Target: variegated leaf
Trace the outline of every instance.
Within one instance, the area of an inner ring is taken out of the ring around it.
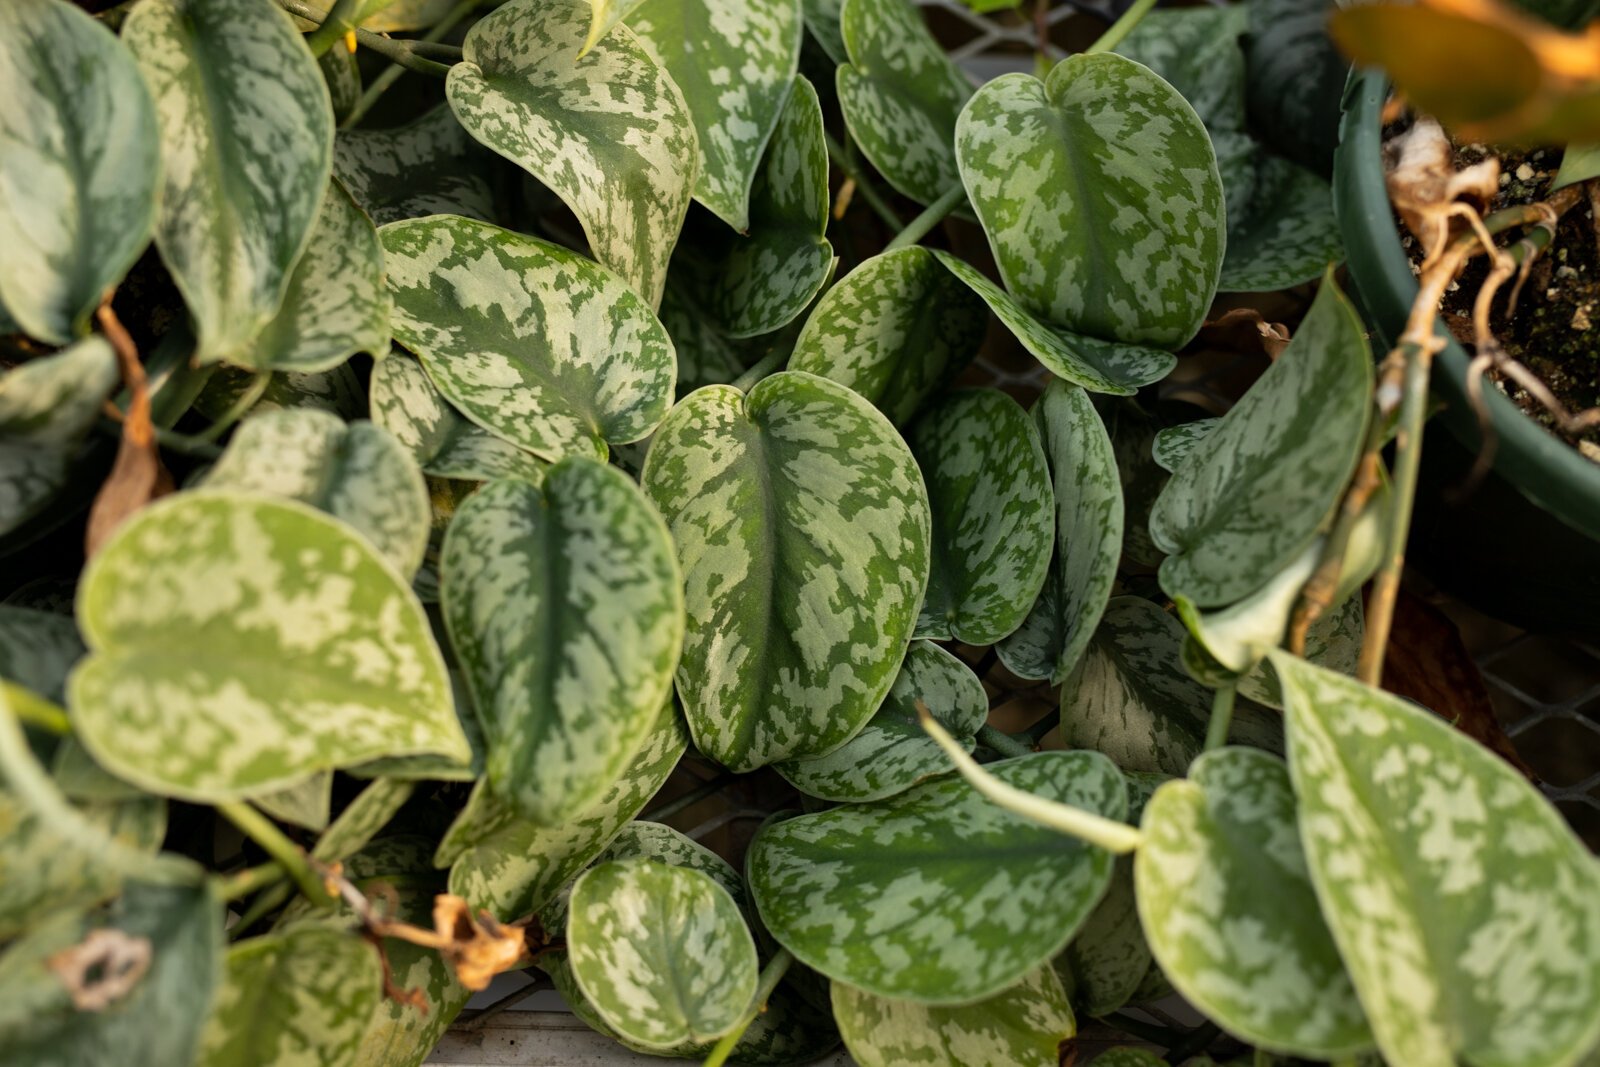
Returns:
[[[677,359],[677,396],[683,396],[704,385],[731,383],[763,356],[773,342],[772,336],[741,339],[728,338],[710,317],[699,309],[692,294],[686,293],[683,286],[668,285],[658,314],[672,341]]]
[[[109,344],[98,336],[86,339],[61,352],[31,360],[0,375],[0,534],[7,534],[41,515],[70,481],[81,442],[92,427],[109,392],[119,379],[115,357]]]
[[[637,1044],[658,1049],[714,1040],[734,1027],[754,996],[758,977],[755,944],[736,902],[718,882],[700,871],[645,859],[605,862],[582,875],[572,889],[567,927],[568,962],[589,1003],[611,1027]]]
[[[830,801],[857,802],[881,799],[902,792],[924,780],[950,773],[949,760],[919,725],[919,707],[925,707],[936,721],[971,750],[973,736],[988,718],[988,699],[980,680],[960,659],[929,641],[913,641],[883,704],[858,734],[840,748],[824,756],[780,763],[774,768],[806,795]]]
[[[1295,824],[1295,800],[1286,766],[1277,757],[1248,748],[1221,748],[1199,757],[1186,779],[1164,783],[1147,805],[1142,822],[1144,841],[1134,858],[1139,913],[1150,947],[1163,970],[1184,997],[1229,1032],[1262,1048],[1322,1060],[1348,1057],[1372,1047],[1372,1035],[1314,893]]]
[[[849,1053],[860,1067],[911,1067],[918,1064],[970,1067],[1058,1067],[1077,1028],[1072,1008],[1055,972],[1048,965],[1034,970],[1015,985],[994,996],[964,1006],[941,1007],[877,996],[837,981],[830,986],[833,1010]]]
[[[427,28],[439,22],[452,8],[454,0],[363,0],[355,13],[354,23],[364,29],[378,33],[406,32]],[[324,16],[332,7],[334,0],[310,0],[306,5]],[[301,30],[309,32],[322,22],[321,18],[316,22],[296,16],[294,21]]]
[[[224,978],[205,1030],[198,1067],[343,1067],[355,1057],[382,996],[382,972],[378,954],[360,935],[347,930],[309,923],[236,943],[228,950]]]
[[[159,166],[155,108],[131,57],[107,29],[74,5],[57,0],[10,0],[0,8],[0,99],[7,101],[0,121],[0,237],[0,300],[25,332],[50,344],[65,344],[89,331],[90,317],[109,287],[118,283],[147,245],[154,227]]]
[[[184,298],[195,323],[198,361],[247,360],[253,340],[280,310],[294,268],[310,237],[328,186],[333,129],[329,95],[315,61],[281,8],[254,0],[149,0],[138,5],[123,25],[123,39],[133,52],[156,102],[163,170],[155,241]]]
[[[328,770],[316,772],[299,782],[282,789],[256,795],[251,798],[256,807],[275,819],[319,833],[327,828],[331,815],[333,773]]]
[[[347,121],[349,115],[358,101],[363,89],[359,64],[355,55],[348,50],[335,48],[318,58],[318,65],[329,93],[332,114],[336,123]]]
[[[841,25],[843,0],[802,0],[802,9],[806,28],[828,59],[837,64],[843,64],[850,61],[843,39]]]
[[[487,221],[494,220],[494,198],[485,173],[489,156],[461,125],[447,105],[441,105],[407,125],[395,128],[339,130],[334,144],[332,169],[338,179],[377,226],[437,214],[451,214]]]
[[[976,354],[985,334],[986,318],[982,301],[941,267],[930,250],[915,246],[880,254],[861,263],[822,296],[806,322],[787,366],[792,370],[809,372],[840,382],[873,403],[897,425],[908,423],[925,401],[955,376]]]
[[[908,428],[907,440],[921,468],[929,495],[934,545],[930,578],[915,633],[920,637],[986,646],[1001,640],[1020,626],[1043,586],[1050,560],[1054,525],[1052,485],[1038,429],[1020,405],[999,390],[956,391],[937,402]]]
[[[444,398],[418,362],[398,353],[374,366],[369,386],[372,420],[408,448],[426,474],[440,478],[482,481],[502,477],[517,477],[536,483],[542,478],[546,464],[528,452],[470,422]]]
[[[1223,418],[1194,459],[1176,470],[1151,515],[1151,533],[1158,546],[1169,553],[1160,570],[1161,586],[1170,596],[1183,596],[1205,608],[1224,605],[1248,595],[1302,553],[1338,503],[1362,449],[1371,407],[1372,359],[1360,317],[1329,276],[1287,350]]]
[[[833,250],[825,236],[828,219],[828,162],[821,107],[815,90],[805,77],[796,77],[751,189],[748,234],[717,226],[698,227],[673,260],[673,279],[688,290],[698,305],[728,337],[745,338],[773,332],[801,315],[825,284],[834,264]]]
[[[264,413],[246,420],[235,433],[222,457],[211,467],[202,484],[207,488],[256,492],[300,501],[343,521],[366,537],[400,575],[409,579],[420,565],[427,546],[431,511],[422,475],[403,445],[384,429],[366,421],[347,425],[331,414],[313,410],[285,410]]]
[[[1247,102],[1252,126],[1275,151],[1323,176],[1332,172],[1334,150],[1337,144],[1342,95],[1346,84],[1349,62],[1336,47],[1328,31],[1329,14],[1324,0],[1255,0],[1249,7],[1250,24],[1245,46]]]
[[[1113,1048],[1097,1056],[1090,1062],[1089,1067],[1165,1067],[1167,1060],[1145,1049],[1128,1046]],[[1192,1067],[1196,1067],[1195,1060],[1187,1061]]]
[[[518,816],[510,804],[495,797],[480,780],[466,806],[439,845],[434,863],[450,867],[449,890],[479,908],[486,908],[503,919],[538,911],[621,832],[666,780],[687,746],[687,735],[674,702],[664,702],[651,733],[627,771],[591,809],[557,827],[544,827]]]
[[[563,200],[577,216],[598,260],[615,271],[653,307],[660,303],[668,263],[694,187],[698,153],[693,122],[680,90],[625,26],[615,27],[574,62],[588,36],[591,11],[578,0],[511,0],[476,23],[464,41],[464,62],[453,65],[446,85],[449,102],[461,124],[480,142],[524,168]]]
[[[329,864],[341,861],[363,849],[372,838],[387,825],[413,793],[415,783],[389,778],[379,778],[370,783],[339,815],[319,837],[312,851],[313,858]]]
[[[1122,570],[1128,574],[1154,574],[1164,556],[1149,537],[1148,518],[1168,476],[1151,455],[1156,432],[1155,420],[1133,399],[1116,399],[1097,404],[1112,443],[1124,500],[1124,529]]]
[[[392,567],[350,528],[300,503],[226,491],[184,492],[146,507],[124,524],[85,568],[77,615],[91,653],[68,681],[71,709],[78,734],[97,761],[116,775],[149,790],[200,801],[219,800],[286,786],[313,772],[387,755],[436,752],[465,762],[470,752],[455,717],[444,666],[421,606]]]
[[[344,768],[346,773],[357,778],[388,778],[403,782],[432,781],[454,781],[471,782],[482,776],[484,765],[484,740],[482,727],[472,706],[471,698],[459,673],[451,671],[450,678],[457,718],[471,750],[470,760],[466,761],[434,754],[426,755],[386,757]],[[430,565],[426,563],[413,582],[413,590],[420,590],[429,581]],[[438,604],[436,574],[432,577],[435,596],[423,603]],[[465,485],[471,483],[444,483],[454,485]]]
[[[1243,131],[1246,124],[1244,57],[1238,41],[1248,28],[1250,9],[1244,5],[1225,7],[1200,7],[1156,10],[1146,14],[1116,48],[1116,52],[1151,69],[1183,96],[1209,130]]]
[[[1225,245],[1223,194],[1211,141],[1192,108],[1171,86],[1142,66],[1112,53],[1074,55],[1056,64],[1045,82],[1017,73],[990,81],[968,102],[957,125],[956,152],[966,189],[987,233],[1007,289],[1027,309],[1055,326],[1104,339],[1166,347],[1179,347],[1198,330],[1215,291]]]
[[[895,679],[927,581],[930,531],[926,493],[909,449],[880,412],[841,385],[808,374],[787,371],[762,380],[747,396],[729,386],[710,386],[693,393],[675,408],[653,440],[641,483],[667,520],[684,571],[689,625],[676,681],[698,749],[735,770],[747,771],[771,762],[827,754],[855,735],[876,710]]]
[[[67,674],[86,651],[73,620],[69,615],[0,603],[0,680],[17,684],[53,702],[63,702]]]
[[[486,485],[460,509],[447,534],[441,561],[442,613],[486,736],[486,771],[489,787],[531,821],[554,827],[590,808],[615,783],[648,738],[662,703],[670,697],[684,630],[682,582],[669,533],[647,499],[623,472],[597,461],[574,457],[553,465],[539,486],[511,478]]]
[[[1446,1067],[1462,1057],[1480,1063],[1543,1067],[1573,1063],[1600,1038],[1600,867],[1557,812],[1516,769],[1439,718],[1396,697],[1277,651],[1270,657],[1284,694],[1290,769],[1298,802],[1299,833],[1319,902],[1384,1056],[1390,1063]]]
[[[1262,153],[1257,164],[1252,195],[1245,215],[1230,218],[1228,247],[1219,288],[1223,291],[1271,291],[1311,281],[1344,259],[1343,245],[1333,208],[1331,187],[1322,178],[1286,160]]]
[[[614,26],[624,21],[644,0],[590,0],[591,12],[590,26],[579,57],[587,53]]]
[[[274,373],[260,399],[249,411],[256,413],[286,409],[310,409],[330,412],[349,422],[366,414],[367,404],[362,384],[348,364],[342,364],[324,372],[311,373],[283,372]],[[228,412],[251,385],[255,377],[254,373],[223,366],[214,369],[194,404],[194,411],[215,420]]]
[[[1059,379],[1051,383],[1032,411],[1049,461],[1055,496],[1055,552],[1040,597],[1021,626],[997,646],[1002,662],[1019,677],[1064,681],[1076,666],[1092,636],[1109,599],[1121,553],[1124,514],[1120,483],[1109,436],[1086,392]]]
[[[676,371],[672,344],[652,311],[621,278],[566,249],[473,220],[444,216],[390,224],[381,231],[395,303],[393,325],[396,338],[419,356],[438,389],[474,423],[551,462],[569,453],[605,458],[610,444],[640,440],[656,429],[671,403]],[[490,16],[490,20],[525,4],[519,0]]]
[[[650,0],[627,13],[627,26],[682,92],[695,126],[701,156],[693,197],[738,232],[750,229],[749,203],[752,185],[766,145],[778,122],[796,75],[803,31],[799,0]]]
[[[908,0],[850,0],[842,5],[839,30],[851,61],[838,67],[837,84],[840,107],[851,135],[868,160],[898,192],[927,205],[961,183],[954,146],[957,117],[974,90],[972,84],[933,37],[916,6]]]
[[[1157,433],[1152,448],[1152,454],[1157,464],[1170,473],[1174,473],[1192,454],[1196,452],[1221,422],[1221,418],[1202,418],[1162,429]]]
[[[934,251],[941,264],[983,299],[999,320],[1053,375],[1095,392],[1130,396],[1139,388],[1165,377],[1177,363],[1172,353],[1141,345],[1104,341],[1073,332],[1045,321],[1022,306],[1019,302],[968,263],[944,251]]]
[[[753,842],[747,861],[749,882],[763,921],[774,937],[800,960],[830,978],[882,996],[930,1004],[963,1004],[999,993],[1060,952],[1106,889],[1112,867],[1111,854],[995,806],[960,777],[926,782],[891,799],[798,817],[766,826]],[[1122,775],[1106,757],[1090,752],[1045,752],[988,765],[988,769],[1008,785],[1120,820],[1128,799]]]

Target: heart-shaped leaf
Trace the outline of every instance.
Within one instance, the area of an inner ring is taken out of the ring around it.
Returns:
[[[517,477],[537,483],[542,477],[546,465],[531,454],[471,423],[445,399],[417,361],[395,354],[374,367],[369,385],[372,420],[390,433],[411,451],[425,474],[440,478],[482,481],[502,477]]]
[[[1445,1067],[1461,1056],[1487,1064],[1551,1065],[1575,1063],[1600,1036],[1600,867],[1557,812],[1516,769],[1442,720],[1396,697],[1277,651],[1270,657],[1284,694],[1290,770],[1298,802],[1299,833],[1319,903],[1385,1058],[1392,1063]]]
[[[907,440],[921,467],[928,491],[933,527],[933,557],[928,587],[917,626],[916,636],[982,646],[993,644],[1020,627],[1045,580],[1051,554],[1054,523],[1052,486],[1038,429],[1020,405],[999,390],[970,390],[949,394],[917,419],[907,431]]]
[[[750,229],[749,205],[752,181],[790,93],[798,67],[802,30],[798,0],[701,0],[695,3],[655,0],[630,11],[627,26],[680,89],[693,120],[701,155],[693,196],[736,231]]]
[[[332,171],[377,226],[437,214],[452,214],[491,222],[494,217],[493,195],[483,170],[486,153],[463,128],[448,106],[441,105],[406,126],[386,129],[339,130],[335,141]]]
[[[646,1047],[669,1048],[687,1042],[711,1042],[734,1027],[757,991],[757,962],[754,942],[735,901],[717,881],[697,870],[641,859],[601,864],[582,875],[572,889],[567,927],[568,961],[576,981],[595,1010],[617,1032]]]
[[[444,216],[390,224],[381,230],[395,305],[393,324],[396,339],[419,355],[438,389],[475,424],[551,462],[571,453],[606,458],[608,445],[641,440],[657,427],[671,403],[676,370],[672,344],[650,308],[617,276],[568,250],[473,220]],[[502,7],[491,18],[525,4]]]
[[[686,580],[687,629],[677,683],[698,749],[735,770],[747,771],[774,761],[826,754],[854,736],[877,709],[895,678],[927,582],[930,532],[927,499],[911,452],[881,413],[845,387],[814,375],[787,371],[762,380],[746,396],[730,386],[709,386],[680,402],[656,434],[642,477],[643,487],[668,521]]]
[[[1338,51],[1328,31],[1329,11],[1324,0],[1254,0],[1249,6],[1249,31],[1245,39],[1247,101],[1251,126],[1274,151],[1324,177],[1332,172],[1334,150],[1337,145],[1342,96],[1351,62]]]
[[[1151,535],[1168,556],[1160,569],[1161,586],[1171,597],[1181,595],[1203,607],[1221,606],[1245,597],[1301,554],[1336,506],[1362,450],[1371,406],[1372,360],[1361,319],[1330,277],[1325,279],[1314,303],[1287,349],[1212,431],[1202,452],[1178,468],[1158,500],[1151,517]]]
[[[932,36],[917,7],[907,0],[848,0],[840,14],[840,29],[850,62],[838,67],[837,84],[840,107],[850,132],[863,154],[896,190],[927,205],[961,183],[954,148],[957,117],[974,90],[971,83]]]
[[[988,699],[980,680],[960,659],[929,641],[913,641],[883,704],[856,736],[829,755],[777,764],[775,769],[806,795],[832,801],[858,802],[882,799],[903,791],[924,780],[950,773],[949,761],[919,724],[919,708],[924,708],[970,751],[973,737],[988,717]]]
[[[1215,291],[1225,245],[1222,187],[1211,142],[1198,117],[1177,91],[1145,67],[1112,53],[1074,55],[1056,64],[1045,83],[1023,74],[1005,75],[986,84],[965,106],[956,130],[956,153],[967,192],[985,229],[1007,289],[1025,308],[1059,327],[1104,339],[1166,347],[1183,345],[1198,330]]]
[[[404,447],[386,430],[365,421],[348,425],[326,412],[311,410],[280,410],[254,416],[239,426],[222,457],[208,470],[203,483],[207,488],[248,491],[298,500],[345,522],[363,535],[403,577],[415,574],[427,547],[431,510],[421,473]]]
[[[1269,1050],[1319,1059],[1339,1059],[1370,1049],[1373,1037],[1317,902],[1295,824],[1295,800],[1286,766],[1275,756],[1249,748],[1221,748],[1197,759],[1186,779],[1163,784],[1147,805],[1142,822],[1144,841],[1134,858],[1139,913],[1151,948],[1162,969],[1187,1000],[1234,1035]]]
[[[997,807],[959,777],[927,782],[888,800],[840,808],[766,825],[750,848],[747,876],[763,921],[774,937],[803,962],[832,979],[883,996],[929,1004],[962,1004],[1000,993],[1060,951],[1099,900],[1111,875],[1111,854]],[[1127,799],[1123,777],[1106,757],[1090,752],[1047,752],[991,764],[987,768],[1008,785],[1117,820],[1125,815]]]
[[[1238,41],[1248,28],[1251,8],[1241,5],[1229,7],[1202,7],[1158,10],[1147,13],[1116,48],[1117,53],[1150,68],[1185,98],[1208,130],[1243,130],[1246,124],[1245,61]]]
[[[1105,427],[1086,392],[1060,379],[1051,383],[1034,407],[1033,416],[1040,430],[1054,485],[1056,548],[1041,595],[1022,625],[997,647],[1003,663],[1018,676],[1063,682],[1076,666],[1096,629],[1114,584],[1122,546],[1123,504],[1114,453]]]
[[[929,250],[915,246],[886,252],[863,262],[824,293],[809,317],[786,367],[791,370],[813,373],[841,383],[873,403],[898,426],[909,421],[926,400],[958,373],[974,356],[983,340],[986,318],[981,300],[943,269]]]
[[[1047,966],[1037,969],[1013,986],[995,996],[965,1006],[939,1007],[877,996],[839,982],[831,983],[833,1013],[853,1060],[862,1067],[902,1067],[909,1064],[989,1064],[1016,1067],[1059,1067],[1063,1049],[1077,1033],[1076,1020],[1056,972]]]
[[[281,8],[254,0],[152,0],[140,3],[124,23],[123,34],[154,97],[160,133],[162,176],[155,241],[194,318],[198,361],[248,360],[252,342],[282,306],[291,275],[310,237],[329,184],[333,127],[329,95],[315,61]]]
[[[1271,291],[1311,281],[1344,258],[1343,245],[1334,213],[1331,188],[1325,180],[1289,161],[1261,153],[1256,164],[1253,189],[1245,215],[1230,218],[1228,247],[1219,288],[1223,291]]]
[[[362,850],[375,835],[387,825],[414,791],[415,783],[380,777],[359,793],[320,836],[312,851],[313,858],[328,864],[342,861]]]
[[[590,11],[574,1],[512,0],[478,21],[464,40],[464,62],[453,65],[446,85],[449,102],[461,124],[480,142],[524,168],[563,200],[577,216],[599,261],[615,271],[653,307],[660,303],[668,263],[694,187],[698,153],[693,122],[680,90],[626,27],[615,27],[574,62],[589,33]]]
[[[554,827],[591,807],[615,783],[647,739],[660,708],[669,695],[685,628],[682,587],[670,535],[642,493],[621,471],[590,459],[570,458],[552,466],[539,486],[510,478],[478,490],[457,513],[446,537],[441,565],[443,615],[487,740],[486,772],[490,787],[530,820]]]
[[[315,771],[386,755],[432,752],[465,761],[471,753],[455,717],[444,666],[421,606],[395,571],[354,530],[302,504],[230,491],[185,492],[146,507],[125,523],[86,567],[79,596],[78,619],[91,654],[72,674],[68,692],[77,733],[96,760],[115,774],[148,790],[200,801],[225,799],[290,785]]]
[[[12,0],[0,8],[0,98],[9,102],[0,119],[0,225],[0,298],[17,324],[33,338],[60,345],[88,332],[90,317],[109,287],[118,283],[148,243],[154,226],[159,165],[154,106],[131,56],[105,27],[73,5],[56,0]]]

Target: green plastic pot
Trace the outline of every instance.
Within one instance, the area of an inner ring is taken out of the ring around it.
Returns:
[[[1600,467],[1543,428],[1495,388],[1484,390],[1498,442],[1493,471],[1474,492],[1459,493],[1482,441],[1466,391],[1467,354],[1452,338],[1435,360],[1431,392],[1444,409],[1429,422],[1423,453],[1423,468],[1408,556],[1412,563],[1464,601],[1531,630],[1600,634]],[[1354,71],[1347,85],[1334,176],[1335,204],[1355,296],[1384,351],[1400,333],[1419,287],[1403,249],[1385,189],[1381,153],[1381,111],[1389,88],[1381,72]]]

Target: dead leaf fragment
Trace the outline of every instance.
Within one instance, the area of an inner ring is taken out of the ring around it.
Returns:
[[[1500,161],[1492,156],[1463,169],[1455,168],[1453,145],[1438,121],[1425,117],[1384,145],[1386,183],[1390,199],[1417,240],[1421,243],[1429,260],[1435,258],[1450,234],[1452,218],[1467,218],[1485,211],[1499,189]]]
[[[473,918],[466,900],[448,893],[436,896],[433,916],[437,933],[448,941],[439,951],[455,970],[458,980],[469,990],[480,991],[488,986],[495,975],[511,969],[523,958],[525,947],[525,935],[522,927],[503,925],[485,910]]]
[[[151,412],[151,399],[146,376],[133,341],[113,312],[109,298],[99,307],[98,319],[107,339],[113,346],[130,399],[129,408],[124,418],[118,452],[112,471],[97,493],[90,512],[86,537],[86,557],[92,557],[121,523],[155,498],[171,493],[175,489],[170,475],[161,464]]]
[[[48,958],[47,965],[69,992],[74,1006],[78,1011],[99,1012],[131,993],[151,966],[152,944],[147,938],[131,936],[119,930],[102,928],[91,931],[82,942],[56,953]]]
[[[1258,309],[1251,307],[1241,307],[1228,310],[1218,318],[1205,322],[1190,345],[1204,350],[1212,349],[1252,355],[1260,354],[1275,361],[1290,342],[1291,334],[1287,325],[1267,321]]]

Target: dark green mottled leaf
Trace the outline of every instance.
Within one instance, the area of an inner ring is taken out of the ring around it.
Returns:
[[[377,226],[437,214],[451,214],[492,222],[494,217],[493,196],[485,172],[488,155],[462,127],[448,106],[441,105],[406,126],[386,129],[339,130],[334,145],[333,172]]]
[[[472,423],[444,398],[418,362],[398,353],[375,366],[369,383],[372,421],[389,432],[410,450],[425,474],[439,478],[481,481],[502,477],[517,477],[537,483],[547,465],[532,454]]]

